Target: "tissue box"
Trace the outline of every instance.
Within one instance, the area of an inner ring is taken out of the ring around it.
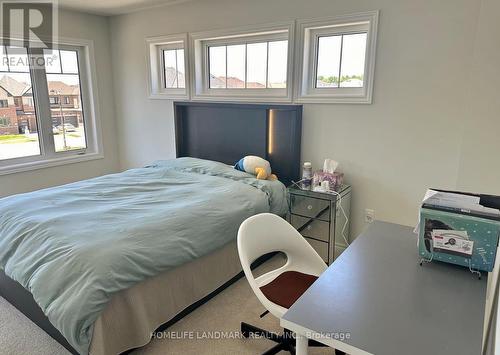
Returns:
[[[332,189],[336,191],[343,185],[343,180],[344,174],[339,172],[328,173],[323,171],[316,171],[313,176],[313,187],[321,185],[322,180],[323,181],[329,181],[330,190],[331,189]]]
[[[436,260],[463,266],[482,271],[491,272],[494,267],[500,232],[500,220],[490,217],[482,217],[456,211],[422,207],[420,213],[419,253],[422,258]]]

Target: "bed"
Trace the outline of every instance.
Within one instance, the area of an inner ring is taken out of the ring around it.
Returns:
[[[235,279],[241,272],[235,245],[236,231],[242,221],[250,215],[268,211],[283,215],[287,208],[284,184],[279,182],[259,181],[230,167],[242,156],[252,154],[267,158],[285,185],[299,176],[301,107],[292,105],[250,105],[187,102],[174,104],[176,132],[176,146],[178,159],[155,162],[145,167],[63,186],[0,199],[0,294],[73,353],[110,354],[122,352],[147,344],[154,330],[177,319]]]

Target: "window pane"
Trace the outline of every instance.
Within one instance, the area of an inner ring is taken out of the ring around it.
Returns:
[[[164,55],[165,77],[165,88],[178,88],[178,77],[176,59],[176,49],[172,50],[167,50],[163,51]]]
[[[226,88],[226,46],[218,46],[216,47],[209,47],[209,68],[210,84],[210,88]]]
[[[86,142],[85,128],[79,74],[47,74],[47,82],[53,130],[54,143],[56,152],[83,149],[87,147]]]
[[[319,37],[318,42],[317,74],[316,81],[316,88],[338,87],[339,77],[341,46],[341,36],[328,36],[324,37]]]
[[[365,56],[367,33],[362,33],[360,34],[344,35],[343,39],[341,73],[341,87],[363,87]]]
[[[232,45],[227,47],[227,71],[228,75],[227,82],[227,88],[245,88],[245,45]]]
[[[9,68],[10,72],[20,72],[29,73],[29,63],[26,48],[14,47],[6,47],[9,60]]]
[[[61,73],[61,64],[60,60],[59,51],[57,50],[48,50],[44,49],[44,55],[45,69],[47,73]]]
[[[62,69],[63,73],[70,74],[78,74],[78,65],[77,52],[73,51],[61,50],[60,53],[60,59],[62,63]]]
[[[8,71],[8,67],[7,58],[5,51],[5,47],[4,46],[0,46],[0,71]]]
[[[177,78],[178,84],[178,88],[185,88],[185,75],[184,54],[184,49],[178,49],[176,50],[177,60],[177,68],[178,80]]]
[[[2,70],[0,73],[0,160],[40,155],[40,150],[36,112],[33,104],[32,85],[31,77],[29,73],[12,73]]]
[[[255,43],[247,45],[247,88],[266,88],[266,75],[267,53],[267,42],[263,43]]]
[[[269,42],[268,75],[268,88],[286,88],[287,70],[287,59],[288,41],[277,41],[275,42]]]

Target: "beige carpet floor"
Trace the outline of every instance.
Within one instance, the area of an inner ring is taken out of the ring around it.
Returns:
[[[154,339],[147,345],[134,351],[133,355],[194,354],[260,354],[272,347],[274,343],[266,339],[247,339],[231,336],[239,330],[240,321],[244,321],[263,328],[280,332],[279,321],[270,314],[260,320],[259,316],[264,310],[252,292],[245,278],[238,281],[205,304],[166,330],[161,336]],[[2,298],[0,296],[0,355],[36,354],[41,355],[51,355],[68,354],[65,349]],[[257,269],[258,274],[278,267],[283,261],[280,257],[275,257]],[[333,350],[328,348],[310,348],[309,354],[334,354]],[[211,335],[219,339],[210,339]],[[219,338],[226,335],[225,339]]]

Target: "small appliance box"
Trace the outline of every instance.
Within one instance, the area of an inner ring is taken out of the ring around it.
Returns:
[[[420,256],[428,260],[436,260],[463,266],[475,270],[491,272],[494,266],[500,233],[500,213],[490,213],[496,209],[482,206],[478,203],[478,209],[471,205],[461,208],[457,205],[449,207],[445,196],[438,198],[434,197],[424,202],[420,211],[419,252]],[[479,202],[479,195],[466,194],[465,196],[477,196]],[[486,200],[490,201],[492,196],[488,196]],[[499,201],[494,199],[495,203]]]

